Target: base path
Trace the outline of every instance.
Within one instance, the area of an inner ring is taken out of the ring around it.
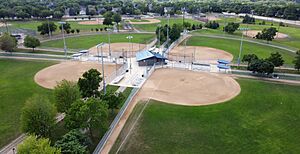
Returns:
[[[111,43],[110,46],[110,50],[111,48],[112,55],[121,55],[123,54],[122,52],[124,51],[124,56],[126,57],[135,57],[136,52],[137,52],[143,49],[147,46],[146,44],[132,43]],[[102,48],[103,49],[104,55],[108,55],[109,51],[109,44],[105,44]],[[89,53],[93,55],[97,55],[97,48],[96,46],[89,49]],[[99,48],[99,53],[100,51],[100,46]],[[126,55],[127,53],[127,56]]]
[[[219,74],[200,72],[195,72],[182,70],[170,69],[158,69],[153,73],[133,99],[130,103],[127,109],[117,125],[108,139],[101,153],[102,154],[107,154],[110,150],[123,128],[132,111],[137,103],[142,100],[146,100],[150,98],[168,103],[190,106],[197,106],[221,103],[228,100],[232,99],[240,93],[241,89],[238,83],[234,79],[227,75],[223,74]]]
[[[93,68],[97,69],[100,72],[102,72],[102,65],[96,62],[85,62],[71,61],[67,61],[69,62],[64,62],[46,68],[40,71],[35,75],[34,79],[36,83],[45,88],[52,89],[57,85],[57,83],[65,79],[71,81],[78,81],[78,80],[83,74],[85,72]],[[107,77],[115,71],[117,66],[113,64],[109,64],[111,65],[106,64],[104,68],[105,70],[105,77]]]
[[[233,59],[233,55],[225,51],[218,49],[206,47],[192,46],[178,46],[176,47],[170,51],[168,59],[169,58],[170,60],[179,61],[184,61],[188,62],[195,61],[208,61],[208,63],[217,63],[217,60],[221,59],[229,61],[232,61]],[[195,57],[193,57],[194,55],[195,53]]]
[[[161,21],[157,19],[152,19],[154,18],[150,19],[151,18],[147,19],[141,19],[144,20],[148,20],[145,22],[133,22],[129,20],[129,23],[132,24],[137,24],[135,25],[142,24],[149,24],[160,23]]]
[[[261,34],[261,31],[257,30],[250,30],[248,31],[244,31],[243,34],[249,37],[254,38],[255,38],[258,33],[260,32]],[[284,39],[290,37],[286,34],[282,33],[277,33],[277,35],[273,38],[278,39]]]

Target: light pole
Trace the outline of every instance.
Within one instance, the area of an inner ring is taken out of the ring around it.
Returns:
[[[111,48],[110,43],[111,45],[111,40],[110,35],[111,29],[107,29],[108,33],[108,37],[109,47],[109,55],[111,58]]]
[[[51,40],[52,36],[52,35],[50,27],[49,19],[53,18],[50,16],[45,18],[47,18],[48,29],[48,33]]]
[[[103,82],[104,96],[106,93],[106,83],[105,76],[104,67],[103,52],[102,45],[103,47],[104,43],[101,43],[96,46],[97,47],[98,61],[99,63],[99,47],[101,47],[101,60],[102,64],[101,62],[102,67],[103,81]]]
[[[66,24],[66,22],[58,22],[60,25],[61,23],[62,29],[63,40],[64,46],[64,50],[65,56],[67,59],[67,48],[64,34],[64,24]]]
[[[130,35],[126,37],[129,41],[129,50],[127,51],[130,51],[130,45],[133,46],[132,41],[133,36]],[[132,57],[129,57],[130,60],[129,65],[130,72],[131,74],[132,64],[132,60],[131,59]],[[131,56],[133,55],[133,51],[131,49]]]
[[[161,37],[160,33],[161,29],[161,25],[159,23],[158,25],[159,31],[158,32],[159,38],[158,43],[159,41],[159,48],[161,43],[160,41]]]
[[[242,36],[240,46],[240,50],[237,63],[238,63],[238,66],[240,66],[240,61],[243,47],[243,42],[244,34],[242,30]]]

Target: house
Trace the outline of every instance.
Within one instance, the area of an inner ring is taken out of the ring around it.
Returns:
[[[165,64],[165,62],[166,58],[161,55],[161,54],[147,50],[139,52],[136,55],[136,59],[140,67],[141,66],[153,66],[155,64]]]

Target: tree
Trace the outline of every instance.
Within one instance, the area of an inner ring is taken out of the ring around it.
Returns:
[[[120,14],[114,14],[112,17],[114,22],[117,23],[117,28],[119,33],[119,23],[121,22],[122,18]]]
[[[249,65],[253,60],[257,60],[258,59],[257,55],[253,54],[247,54],[243,56],[242,62],[247,62],[248,64],[248,68],[249,66]]]
[[[0,49],[7,52],[11,52],[16,48],[17,44],[17,40],[13,37],[6,33],[4,35],[0,37]]]
[[[112,18],[110,17],[105,17],[103,21],[104,26],[105,25],[109,25],[107,26],[112,25],[113,25],[112,20]]]
[[[56,11],[53,13],[53,17],[57,19],[61,19],[62,18],[64,14],[60,11]]]
[[[50,103],[50,101],[46,98],[41,96],[35,95],[27,100],[24,107],[22,108],[21,119],[21,127],[23,131],[30,134],[31,133],[35,134],[42,137],[49,137],[51,133],[51,129],[52,129],[55,123],[56,110],[54,105]]]
[[[52,147],[51,148],[49,139],[41,138],[37,138],[39,137],[31,135],[27,137],[22,143],[18,145],[17,150],[18,154],[54,154],[60,154],[61,152],[59,148]]]
[[[111,109],[111,113],[114,113],[113,111],[115,110],[113,109],[118,109],[122,101],[124,101],[125,98],[123,94],[121,93],[116,93],[109,91],[110,92],[106,93],[107,94],[103,96],[103,100],[105,100],[106,101],[108,105],[108,109]]]
[[[178,39],[179,38],[182,31],[182,26],[181,26],[177,24],[173,24],[171,30],[170,31],[170,35],[169,36],[172,42]]]
[[[75,101],[81,98],[80,91],[78,86],[77,83],[65,80],[63,80],[54,88],[54,92],[55,102],[58,112],[66,112],[71,106]]]
[[[243,20],[242,23],[253,24],[255,24],[255,18],[253,18],[248,15],[246,15]]]
[[[39,39],[36,38],[28,35],[28,36],[25,37],[24,42],[24,46],[28,48],[32,48],[33,50],[33,52],[35,48],[39,46],[40,46],[40,42]]]
[[[41,35],[43,35],[48,34],[49,36],[49,29],[50,31],[51,35],[53,31],[54,32],[57,28],[57,27],[54,22],[50,21],[48,26],[48,22],[43,22],[41,26],[40,24],[37,28]]]
[[[229,22],[231,23],[229,23],[224,27],[224,31],[230,34],[233,34],[239,27],[240,26],[239,23]]]
[[[88,137],[83,134],[78,130],[76,129],[70,131],[62,137],[63,138],[55,142],[55,147],[60,148],[62,153],[70,153],[79,154],[88,153],[87,148],[87,147],[90,143]]]
[[[257,39],[261,39],[269,41],[268,42],[273,40],[276,35],[278,31],[275,29],[277,28],[271,27],[267,29],[263,29],[262,33],[259,32],[256,36]]]
[[[205,27],[213,29],[215,29],[219,28],[219,23],[218,23],[215,21],[211,22],[211,21],[207,23],[206,22]]]
[[[274,72],[274,67],[273,63],[270,62],[262,59],[255,59],[257,60],[252,60],[248,67],[248,70],[253,72],[254,73],[259,73],[263,75],[266,74],[268,75]]]
[[[80,33],[80,30],[78,29],[76,29],[76,33]]]
[[[294,58],[296,59],[293,61],[295,69],[297,69],[299,72],[300,68],[300,49],[299,52],[298,50],[296,54],[298,55]]]
[[[97,134],[106,132],[107,127],[108,107],[108,105],[104,102],[99,99],[95,98],[91,97],[93,98],[90,98],[85,101],[81,100],[77,100],[76,102],[72,104],[65,117],[65,120],[67,128],[72,129],[88,129],[90,134],[90,137],[92,137]]]
[[[268,58],[266,60],[273,63],[275,67],[279,67],[283,65],[284,63],[284,61],[282,55],[277,52],[275,53],[271,53],[271,56]]]
[[[62,30],[62,25],[63,25],[63,28],[65,32],[70,32],[71,28],[71,27],[70,23],[66,22],[67,23],[61,25],[60,24],[59,29]]]
[[[189,29],[191,27],[191,23],[187,22],[184,22],[183,25],[183,27]]]
[[[78,81],[78,85],[82,95],[82,97],[89,97],[98,95],[99,93],[98,89],[102,80],[101,73],[95,69],[90,69],[90,70],[84,73],[82,77]]]

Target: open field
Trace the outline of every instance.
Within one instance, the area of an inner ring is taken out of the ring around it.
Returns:
[[[226,51],[230,53],[234,56],[234,62],[236,62],[237,61],[240,49],[240,41],[236,40],[223,39],[204,37],[199,37],[193,36],[187,41],[187,45],[192,46],[204,46],[219,49]],[[275,52],[279,52],[282,55],[286,65],[293,65],[292,60],[293,62],[295,54],[285,50],[275,48],[257,44],[248,42],[244,42],[243,45],[243,49],[242,56],[243,58],[243,55],[252,53],[257,55],[257,56],[261,58],[265,58],[269,57],[271,53]]]
[[[65,79],[69,81],[72,81],[77,82],[80,77],[81,77],[83,73],[93,68],[99,70],[97,71],[101,72],[102,65],[96,62],[84,62],[70,61],[68,62],[64,62],[46,68],[38,72],[34,77],[35,82],[41,86],[45,88],[52,89],[57,85],[57,83]],[[111,73],[113,73],[116,69],[116,67],[120,67],[113,64],[109,65],[105,65],[104,67],[105,71],[105,78],[109,77]]]
[[[76,37],[66,38],[66,43],[68,48],[71,49],[88,49],[95,46],[100,43],[103,42],[108,43],[108,35],[106,34],[103,35],[93,35]],[[126,37],[129,35],[133,36],[132,42],[135,43],[139,43],[146,44],[152,42],[150,41],[154,39],[154,34],[111,34],[111,43],[117,43],[124,42],[128,43],[129,41]],[[48,47],[59,48],[63,48],[63,40],[59,39],[61,40],[55,40],[51,41],[43,42],[41,47]]]
[[[156,29],[158,24],[160,24],[162,26],[166,25],[168,23],[168,19],[166,18],[159,18],[158,20],[162,21],[160,23],[150,24],[144,24],[138,25],[140,24],[134,24],[134,27],[142,31],[155,32]],[[182,24],[183,22],[182,18],[170,18],[170,25],[177,24]],[[188,22],[192,24],[199,24],[202,22],[190,19],[185,19],[185,22]]]
[[[43,88],[39,86],[34,82],[33,78],[36,72],[42,69],[51,65],[55,64],[54,62],[42,61],[34,61],[12,60],[0,59],[0,118],[0,148],[12,140],[16,138],[21,133],[20,128],[20,113],[21,109],[25,103],[28,98],[35,94],[39,94],[47,96],[52,101],[52,91]]]
[[[151,100],[126,141],[120,149],[119,153],[136,153],[142,151],[145,153],[299,153],[300,149],[298,145],[300,141],[300,132],[298,128],[300,124],[298,111],[300,110],[299,95],[300,90],[299,86],[279,84],[247,79],[237,79],[240,85],[242,90],[240,95],[233,99],[225,103],[214,105],[195,107],[191,107],[172,105],[163,103],[153,100]],[[143,104],[139,103],[134,110],[133,115],[138,115],[140,109]],[[115,145],[110,153],[115,153],[119,147]],[[122,132],[121,136],[125,136],[128,132]],[[121,143],[120,137],[117,143]],[[133,118],[132,116],[129,121]]]

